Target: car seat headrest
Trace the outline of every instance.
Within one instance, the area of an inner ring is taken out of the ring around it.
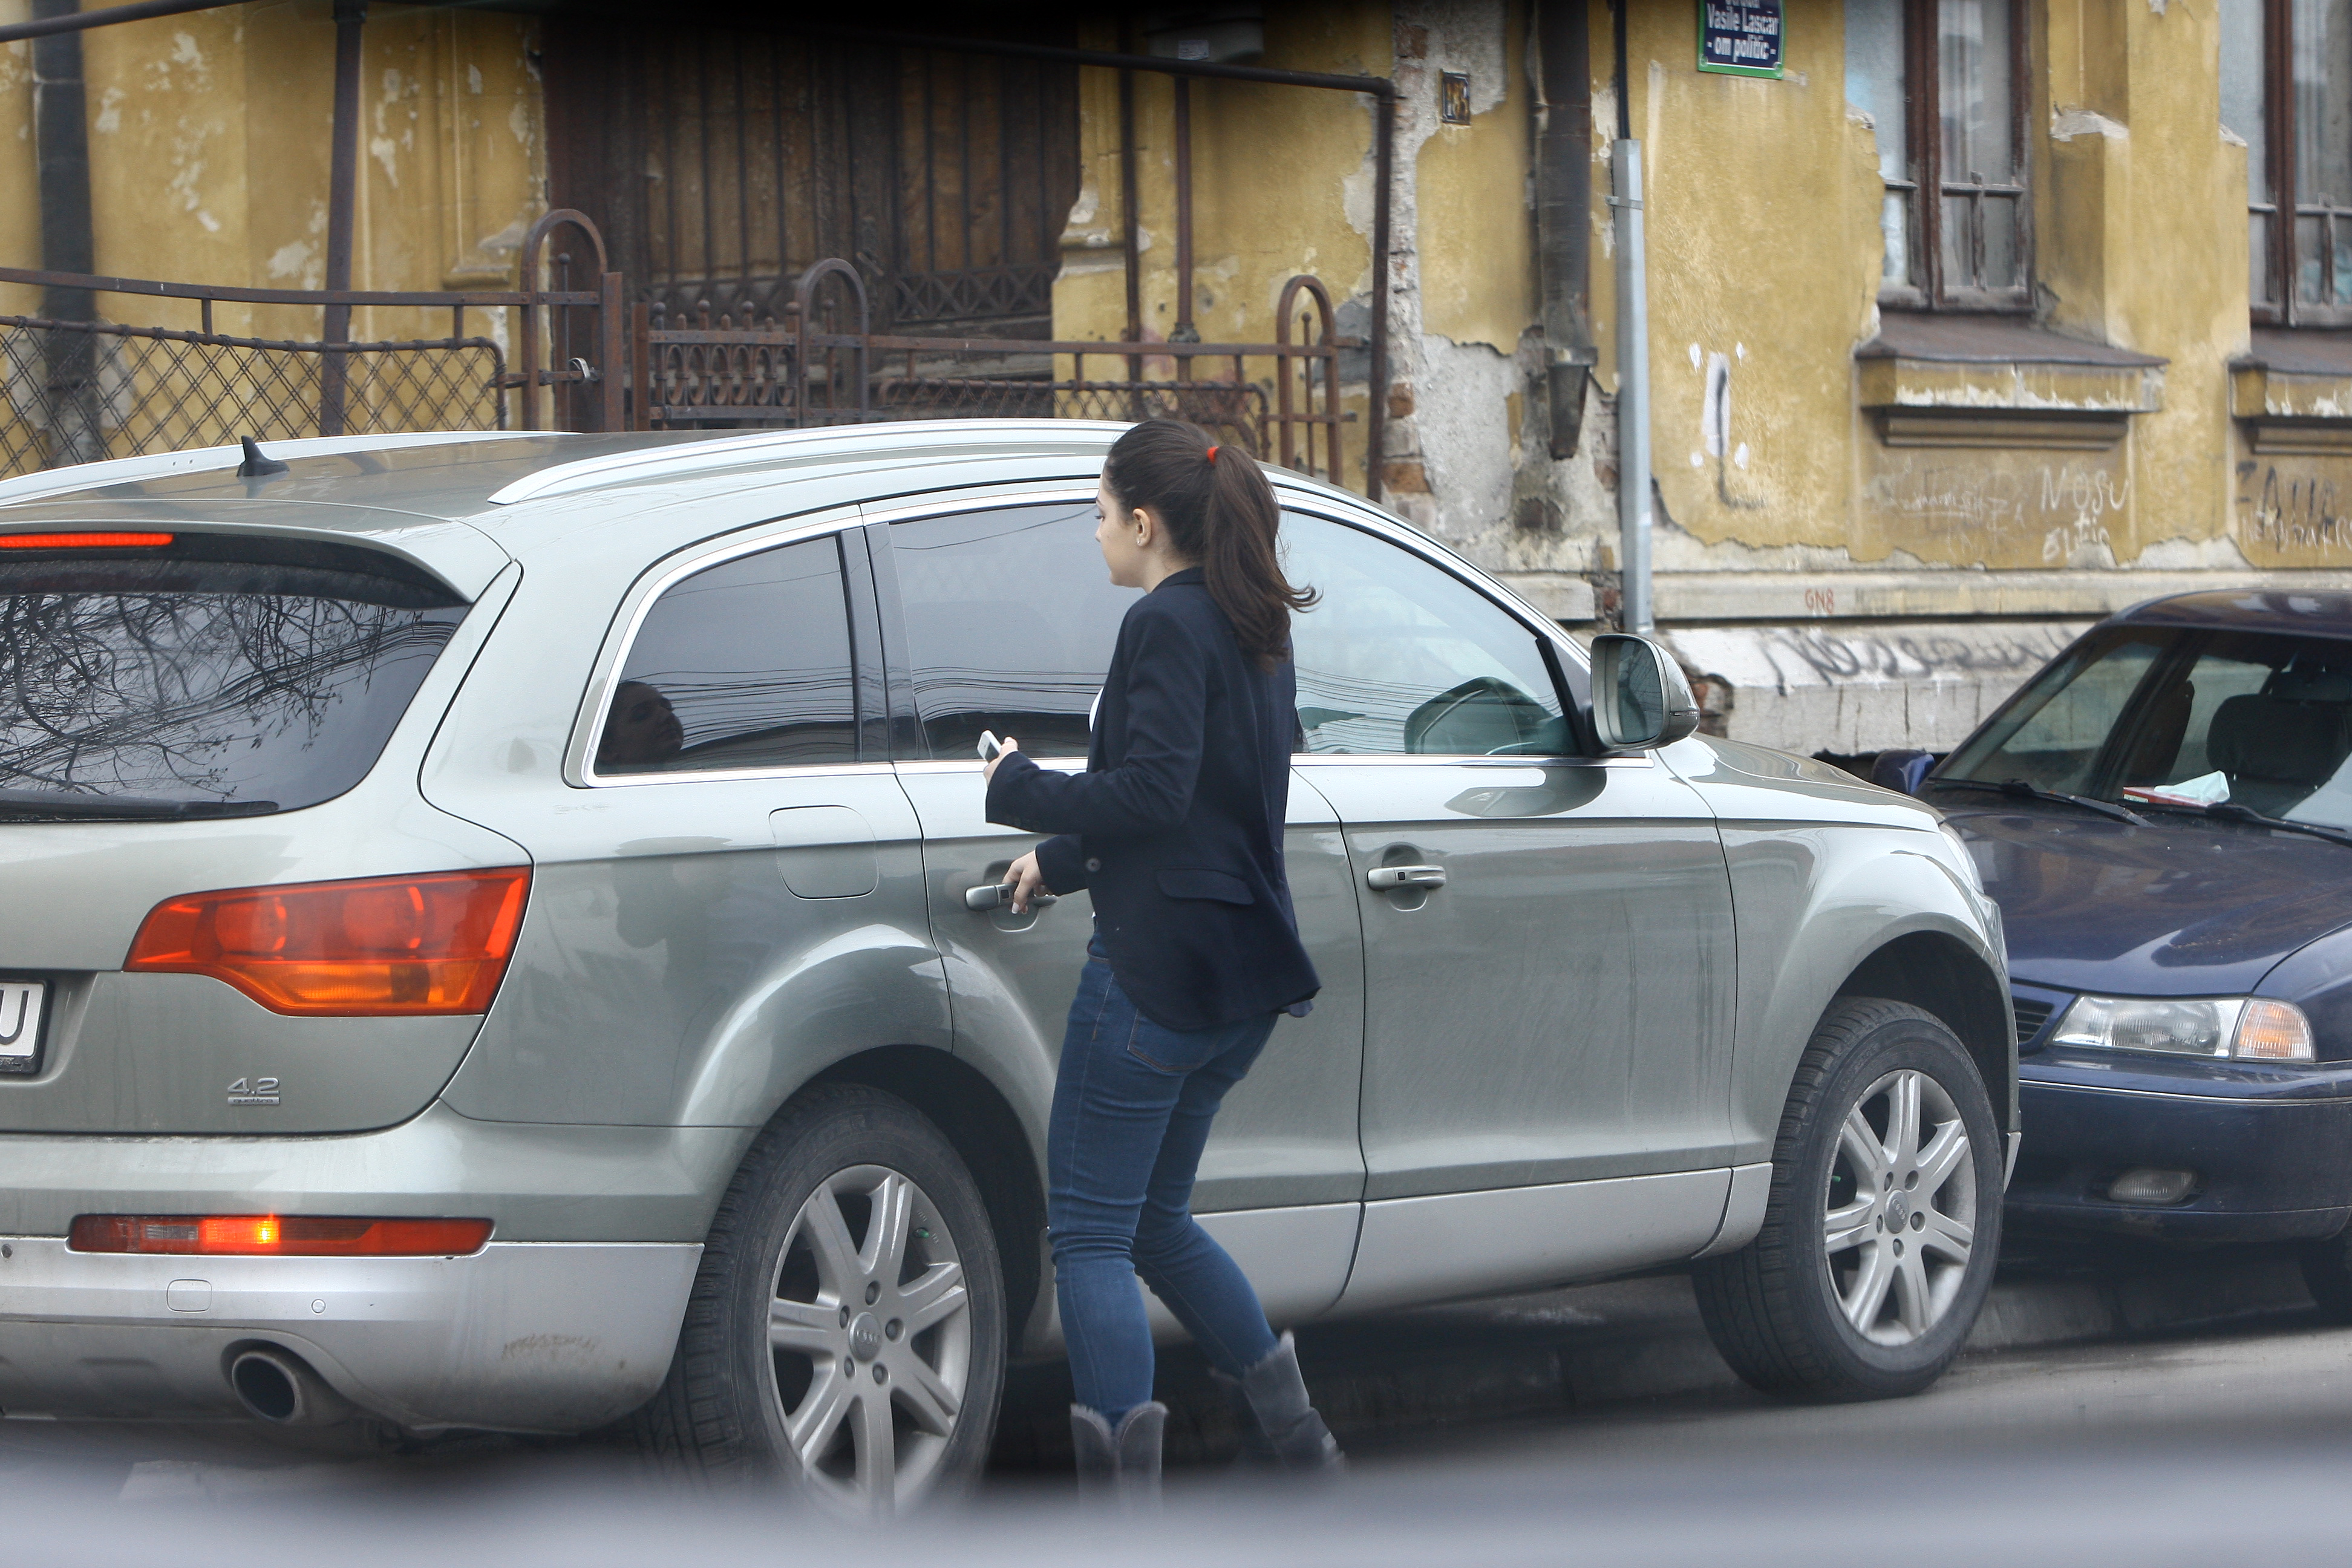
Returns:
[[[2252,779],[2314,789],[2329,781],[2352,752],[2352,708],[2341,703],[2296,701],[2268,694],[2244,694],[2226,699],[2215,710],[2208,733],[2207,754],[2213,765],[2235,779]]]

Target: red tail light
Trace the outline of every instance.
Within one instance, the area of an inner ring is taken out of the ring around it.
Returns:
[[[79,1252],[244,1256],[456,1256],[477,1252],[487,1241],[493,1225],[488,1219],[391,1218],[255,1215],[84,1215],[71,1222],[68,1247]]]
[[[159,548],[173,544],[176,535],[167,532],[110,531],[75,531],[0,534],[0,549],[39,550],[72,550],[94,548]]]
[[[200,973],[223,980],[273,1011],[289,1015],[341,1016],[460,1015],[487,1012],[512,950],[530,877],[527,867],[194,893],[158,904],[144,920],[123,966],[127,971]]]

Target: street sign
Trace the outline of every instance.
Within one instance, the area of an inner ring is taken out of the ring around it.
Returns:
[[[1699,71],[1778,79],[1783,72],[1783,19],[1781,0],[1700,0]]]

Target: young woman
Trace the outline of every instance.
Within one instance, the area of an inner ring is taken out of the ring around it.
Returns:
[[[1147,590],[1124,617],[1094,722],[1086,773],[1042,771],[1009,740],[988,769],[988,819],[1052,837],[1012,865],[1015,910],[1042,891],[1091,890],[1097,925],[1063,1045],[1049,1130],[1049,1223],[1059,1308],[1078,1399],[1071,1413],[1082,1487],[1134,1500],[1156,1494],[1166,1407],[1153,1400],[1153,1343],[1135,1279],[1139,1274],[1238,1389],[1255,1424],[1251,1447],[1294,1468],[1336,1468],[1339,1451],[1307,1397],[1289,1335],[1276,1338],[1247,1278],[1189,1212],[1197,1163],[1223,1097],[1250,1069],[1284,1011],[1303,1015],[1320,984],[1297,935],[1281,855],[1296,711],[1288,617],[1314,599],[1284,580],[1276,548],[1279,512],[1265,477],[1251,458],[1184,423],[1156,419],[1134,426],[1112,447],[1097,492],[1097,538],[1113,584]]]

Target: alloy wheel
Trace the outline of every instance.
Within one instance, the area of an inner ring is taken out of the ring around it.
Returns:
[[[965,1402],[972,1366],[972,1316],[961,1255],[938,1207],[917,1184],[898,1172],[870,1163],[843,1170],[820,1182],[798,1211],[779,1257],[769,1321],[772,1393],[782,1410],[784,1432],[812,1494],[850,1511],[887,1513],[921,1495],[940,1462]]]
[[[1967,1128],[1955,1100],[1932,1076],[1905,1068],[1877,1079],[1847,1110],[1829,1172],[1824,1204],[1824,1249],[1831,1289],[1851,1327],[1874,1343],[1894,1346],[1914,1342],[1947,1314],[1967,1275],[1977,1223],[1977,1189]]]

